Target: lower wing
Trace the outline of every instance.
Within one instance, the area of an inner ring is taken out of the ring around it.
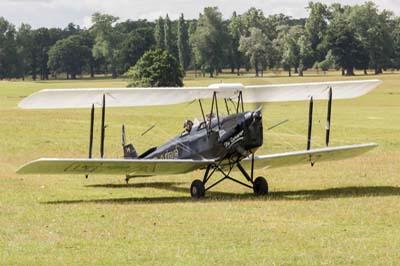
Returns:
[[[211,164],[215,164],[216,160],[185,160],[141,159],[74,159],[43,158],[27,163],[16,171],[20,174],[120,174],[138,176],[168,175],[185,173],[204,168]],[[277,154],[254,156],[254,168],[271,168],[289,166],[299,164],[314,163],[323,161],[344,159],[354,157],[366,152],[378,145],[370,142],[369,144],[362,144],[345,146],[331,147],[302,151],[297,151]],[[240,162],[245,167],[251,167],[251,158],[246,158]],[[224,162],[221,166],[227,166]]]
[[[206,166],[216,162],[213,160],[173,160],[151,159],[79,159],[43,158],[27,163],[17,170],[17,174],[120,174],[136,176],[147,176],[169,174],[178,174],[190,172],[198,169],[205,168]]]
[[[362,154],[378,146],[377,144],[373,143],[366,144],[360,144],[343,146],[331,147],[316,149],[275,154],[255,156],[254,159],[254,168],[258,169],[263,168],[274,168],[294,165],[301,164],[305,164],[309,163],[314,164],[318,162],[327,161],[338,160],[342,159],[351,158]],[[247,167],[251,167],[251,158],[247,158],[242,160],[241,164]]]

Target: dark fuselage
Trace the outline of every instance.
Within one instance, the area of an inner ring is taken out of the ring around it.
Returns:
[[[158,147],[151,149],[139,157],[149,159],[191,159],[195,160],[210,159],[221,160],[229,158],[244,158],[263,144],[263,132],[261,112],[257,111],[251,112],[251,111],[220,117],[220,124],[217,118],[211,119],[211,128],[207,123],[203,122],[193,127],[190,132],[184,132],[162,145]]]

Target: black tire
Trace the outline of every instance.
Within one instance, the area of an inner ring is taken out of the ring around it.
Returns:
[[[205,196],[205,188],[203,182],[200,180],[194,180],[191,185],[190,190],[190,191],[192,198],[196,198],[197,199],[201,198]]]
[[[256,178],[253,185],[253,188],[255,195],[261,196],[263,195],[267,195],[268,193],[268,185],[267,181],[264,177],[260,176]]]

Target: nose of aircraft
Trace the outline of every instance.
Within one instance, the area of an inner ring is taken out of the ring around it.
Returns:
[[[254,120],[261,120],[262,118],[262,114],[260,109],[256,109],[258,110],[254,111],[252,115]]]

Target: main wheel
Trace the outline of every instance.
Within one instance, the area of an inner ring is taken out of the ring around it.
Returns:
[[[190,189],[190,191],[192,198],[201,198],[205,196],[205,189],[204,185],[202,181],[197,179],[192,182]]]
[[[268,185],[267,181],[264,177],[260,176],[255,179],[253,186],[254,193],[259,196],[268,194]]]

